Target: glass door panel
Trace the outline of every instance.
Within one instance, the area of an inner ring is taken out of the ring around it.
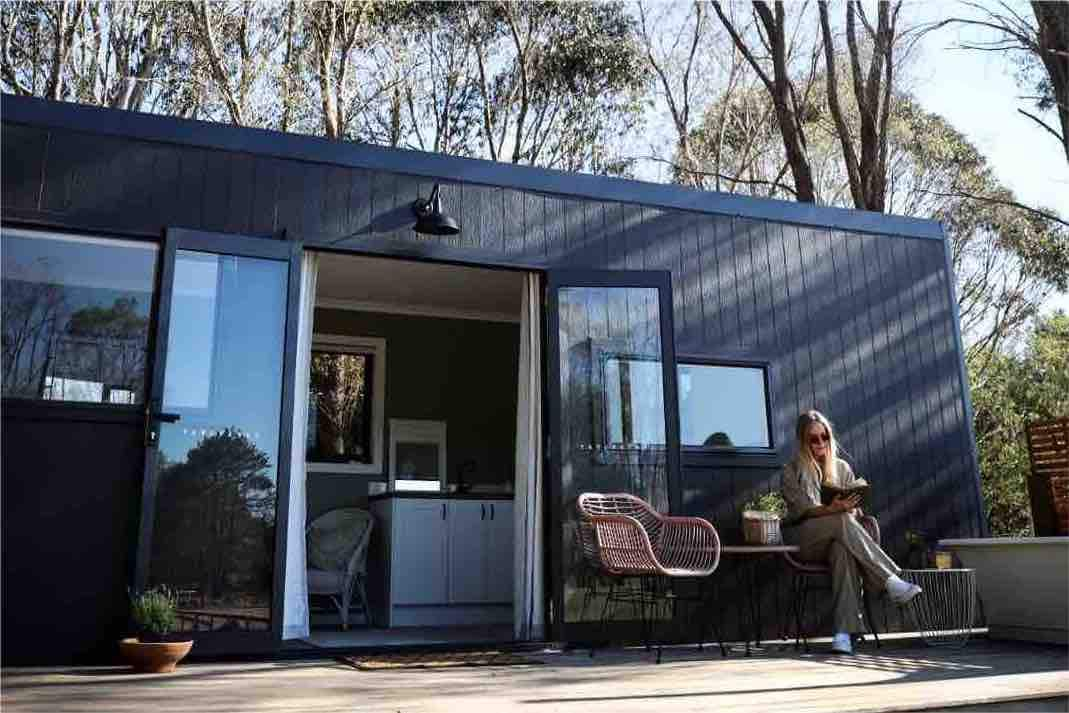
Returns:
[[[289,263],[283,260],[182,249],[175,251],[164,364],[157,456],[149,464],[153,495],[147,574],[148,586],[166,585],[179,596],[180,626],[185,631],[271,631],[280,455],[280,426],[285,352]]]
[[[582,492],[626,492],[640,497],[662,512],[669,512],[678,469],[678,433],[668,277],[666,273],[607,273],[551,274],[547,287],[550,337],[549,374],[551,445],[550,477],[559,485],[556,509],[560,524],[553,536],[561,538],[557,546],[557,601],[563,625],[597,620],[601,611],[600,600],[593,604],[587,594],[583,560],[577,544],[576,500]]]

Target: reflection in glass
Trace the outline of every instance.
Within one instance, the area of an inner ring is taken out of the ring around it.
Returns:
[[[395,455],[397,459],[396,474],[398,478],[409,479],[439,481],[441,476],[439,472],[439,462],[440,450],[438,444],[398,441],[395,446]]]
[[[152,244],[6,229],[2,231],[2,293],[3,397],[116,404],[143,403],[149,318],[153,297],[157,248]]]
[[[611,357],[606,359],[604,369],[606,422],[608,427],[607,444],[612,448],[623,448],[665,444],[662,361],[658,360],[622,357]]]
[[[656,288],[568,287],[558,289],[559,342],[561,373],[561,487],[565,504],[562,546],[569,568],[564,577],[564,618],[568,622],[597,620],[604,602],[598,594],[591,599],[586,578],[598,576],[588,570],[577,543],[576,500],[582,492],[626,492],[639,496],[661,511],[668,510],[662,353],[659,293]]]
[[[768,403],[763,369],[758,367],[725,366],[701,364],[679,364],[678,369],[681,445],[686,446],[733,448],[771,446],[768,425]]]
[[[177,252],[167,353],[163,410],[180,414],[179,422],[162,424],[157,468],[158,482],[149,577],[150,585],[165,584],[179,592],[181,626],[187,630],[267,630],[270,626],[277,496],[276,491],[288,264],[280,261],[219,255],[181,250]]]
[[[368,354],[312,350],[309,391],[309,422],[306,460],[310,462],[371,463],[371,389],[374,357]]]

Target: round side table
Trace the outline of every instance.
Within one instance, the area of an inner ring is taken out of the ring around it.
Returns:
[[[924,591],[912,600],[906,607],[912,614],[919,631],[927,645],[964,647],[970,635],[976,612],[977,590],[974,569],[917,569],[901,571],[901,579],[919,585]]]

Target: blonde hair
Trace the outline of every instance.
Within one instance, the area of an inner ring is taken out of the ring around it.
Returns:
[[[824,484],[838,484],[837,464],[839,453],[839,448],[831,422],[821,412],[814,410],[808,410],[799,416],[796,423],[796,453],[794,459],[796,466],[819,476]],[[808,430],[812,424],[818,424],[824,427],[829,437],[827,453],[823,464],[817,462],[813,457],[808,442]]]

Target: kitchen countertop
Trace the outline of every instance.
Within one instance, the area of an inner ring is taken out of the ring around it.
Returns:
[[[389,498],[422,499],[437,500],[441,499],[456,500],[513,500],[515,495],[508,493],[459,493],[416,491],[392,491],[368,496],[369,503]]]

